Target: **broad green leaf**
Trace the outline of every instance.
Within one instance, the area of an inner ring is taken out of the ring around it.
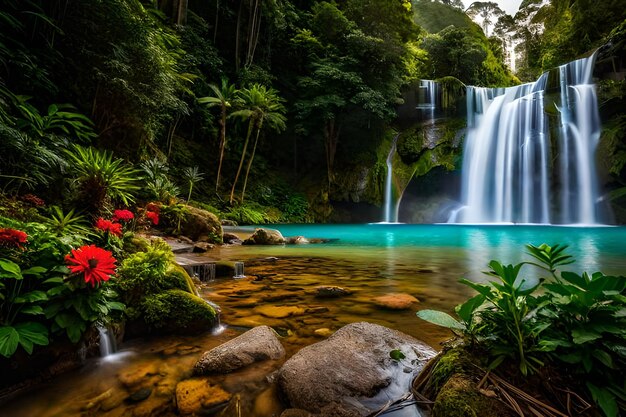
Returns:
[[[9,260],[4,259],[0,259],[0,278],[11,278],[20,280],[23,279],[19,265]]]
[[[43,315],[44,311],[42,307],[38,305],[30,305],[32,306],[27,306],[21,309],[20,313],[24,314],[37,315]]]
[[[397,361],[399,361],[406,358],[406,357],[403,352],[397,349],[390,351],[389,356],[393,359]]]
[[[459,317],[466,323],[470,323],[472,319],[474,313],[485,301],[485,295],[479,294],[468,300],[464,303],[456,307],[455,310]]]
[[[594,331],[590,331],[582,328],[574,329],[571,332],[574,343],[581,344],[601,338],[601,334]]]
[[[5,357],[11,357],[15,352],[17,348],[19,341],[19,335],[17,331],[14,327],[8,326],[2,326],[0,329],[0,354]]]
[[[592,352],[592,356],[602,363],[604,365],[609,368],[614,368],[612,357],[606,352],[602,350],[597,349]]]
[[[484,296],[489,299],[492,295],[492,291],[490,287],[486,285],[482,284],[475,283],[464,278],[459,281],[459,282],[467,286],[468,286]]]
[[[448,314],[440,311],[434,310],[421,310],[416,313],[417,316],[422,319],[431,323],[444,327],[452,329],[465,330],[466,327],[461,323],[456,320]]]
[[[606,388],[602,387],[598,387],[591,383],[587,382],[587,387],[591,393],[593,399],[596,403],[602,410],[607,417],[617,417],[619,413],[618,406],[614,396]]]
[[[22,271],[22,275],[33,275],[38,276],[47,271],[47,269],[43,267],[37,266],[35,266]]]
[[[123,303],[113,301],[109,301],[105,303],[109,309],[110,310],[116,310],[123,311],[127,308],[126,307]]]
[[[37,290],[36,291],[32,291],[21,295],[13,300],[14,303],[28,303],[40,301],[45,301],[49,299],[45,292]]]
[[[53,277],[45,280],[42,284],[62,284],[64,281],[62,277]]]
[[[30,354],[32,353],[32,344],[45,346],[49,344],[48,333],[48,329],[43,324],[32,322],[18,323],[15,327],[20,337],[20,343],[25,350]]]
[[[575,273],[567,271],[565,271],[561,273],[561,278],[566,281],[583,289],[587,287],[587,281],[581,276]]]

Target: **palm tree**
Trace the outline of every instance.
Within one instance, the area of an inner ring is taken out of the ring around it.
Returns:
[[[252,152],[248,161],[241,197],[241,201],[243,202],[249,174],[253,161],[261,132],[264,127],[268,127],[278,132],[283,131],[286,127],[285,123],[286,121],[284,114],[286,110],[282,103],[283,99],[278,96],[278,92],[272,88],[268,88],[263,85],[258,84],[254,84],[249,88],[242,89],[239,93],[244,109],[233,112],[232,117],[239,117],[244,120],[248,120],[248,129],[238,170],[232,186],[230,197],[230,203],[232,204],[235,190],[244,162],[247,149],[252,132],[256,130],[256,135]]]
[[[219,121],[220,127],[220,152],[216,183],[216,193],[218,190],[220,181],[222,164],[223,160],[226,141],[226,122],[228,110],[232,107],[233,101],[236,97],[237,90],[234,84],[230,84],[226,78],[221,79],[221,88],[213,84],[209,85],[214,94],[213,96],[202,97],[198,99],[199,103],[208,105],[206,106],[209,107],[220,106],[221,116]]]

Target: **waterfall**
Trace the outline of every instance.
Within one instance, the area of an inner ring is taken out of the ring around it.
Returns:
[[[234,262],[234,274],[233,278],[237,278],[237,279],[241,278],[245,278],[244,271],[244,262]]]
[[[552,172],[550,151],[551,147],[548,120],[544,110],[545,92],[549,73],[544,73],[536,82],[508,88],[491,88],[467,87],[468,131],[463,159],[462,186],[462,207],[451,214],[449,222],[470,223],[530,223],[549,224],[560,219],[562,223],[576,223],[593,224],[600,223],[595,208],[598,190],[594,158],[600,130],[597,102],[595,88],[591,83],[594,56],[564,65],[560,69],[560,139],[556,166],[559,174]],[[560,207],[552,206],[560,192],[550,190],[553,176],[561,177]],[[550,212],[556,210],[557,216]]]
[[[99,343],[100,353],[101,357],[106,357],[116,352],[117,350],[115,337],[109,329],[105,327],[98,326],[99,338]]]
[[[392,166],[393,156],[396,151],[396,147],[399,134],[397,134],[393,140],[391,148],[386,161],[387,167],[387,171],[385,184],[384,205],[384,209],[382,222],[387,223],[396,223],[398,220],[398,205],[393,202],[393,189],[392,185],[393,173]]]
[[[437,107],[437,103],[439,94],[439,84],[433,80],[420,80],[420,86],[419,84],[420,93],[418,96],[418,104],[417,108],[423,110],[423,119],[433,121],[435,117],[435,111]]]

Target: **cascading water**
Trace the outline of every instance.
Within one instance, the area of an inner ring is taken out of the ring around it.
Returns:
[[[597,180],[594,159],[600,128],[595,88],[591,80],[594,56],[564,65],[560,68],[561,88],[561,140],[557,154],[561,183],[561,207],[552,207],[553,197],[559,194],[550,190],[552,173],[549,154],[550,144],[548,120],[544,111],[545,91],[549,73],[543,74],[536,82],[508,88],[489,88],[467,87],[468,131],[463,162],[462,185],[462,199],[464,206],[453,213],[448,221],[462,223],[533,223],[548,224],[560,218],[563,223],[595,224],[600,222],[595,207],[598,196]],[[551,209],[556,209],[560,216],[551,215]]]
[[[393,197],[392,181],[393,177],[392,165],[393,157],[396,151],[396,146],[399,135],[396,135],[393,140],[391,148],[387,158],[387,172],[385,184],[384,207],[383,218],[382,222],[387,223],[394,223],[398,221],[398,204],[394,204]]]
[[[437,99],[439,95],[439,84],[433,80],[420,80],[420,93],[418,98],[419,102],[417,108],[422,110],[423,112],[424,119],[432,122],[435,117],[435,111],[437,107]]]
[[[101,357],[106,357],[116,352],[117,350],[115,337],[106,327],[98,326],[99,338],[99,343],[100,353]]]

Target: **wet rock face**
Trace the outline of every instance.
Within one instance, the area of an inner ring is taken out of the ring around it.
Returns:
[[[278,230],[258,228],[250,237],[243,242],[244,245],[278,245],[285,244],[285,239],[282,235]]]
[[[347,325],[336,332],[327,340],[305,347],[287,361],[278,372],[278,385],[292,407],[328,417],[349,416],[359,417],[368,415],[384,406],[388,401],[400,398],[408,391],[412,379],[421,369],[426,362],[436,354],[433,349],[416,339],[400,332],[374,324],[362,322]],[[390,358],[389,352],[399,348],[407,357],[400,363]]]
[[[194,365],[194,373],[198,375],[214,373],[228,373],[256,362],[262,361],[270,359],[275,360],[285,356],[285,350],[280,342],[277,338],[275,333],[269,326],[260,326],[254,328],[239,336],[211,350],[204,353],[198,362]]]

